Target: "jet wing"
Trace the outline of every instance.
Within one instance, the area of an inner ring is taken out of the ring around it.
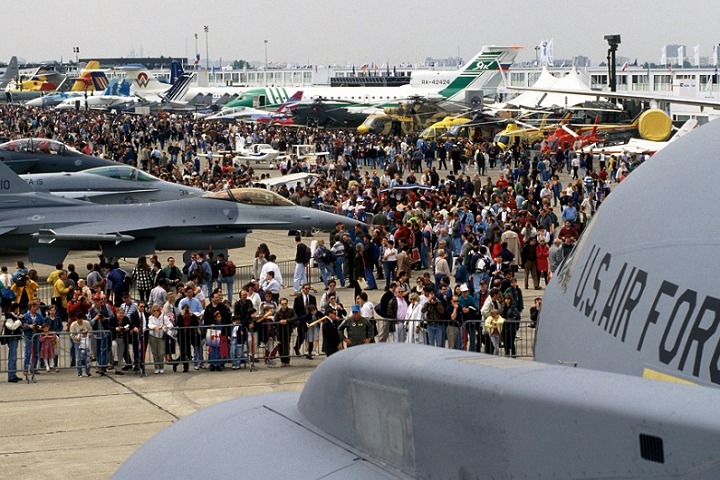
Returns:
[[[610,98],[653,101],[660,102],[713,108],[720,109],[720,100],[716,99],[688,98],[670,96],[645,94],[625,92],[618,92],[596,91],[586,92],[574,90],[569,90],[546,88],[522,87],[506,87],[510,90],[521,91],[529,91],[570,95],[586,96],[597,99],[604,98]]]

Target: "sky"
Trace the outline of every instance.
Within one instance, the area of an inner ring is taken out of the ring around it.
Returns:
[[[516,61],[532,61],[535,57],[535,46],[552,38],[555,59],[564,59],[579,55],[587,55],[596,67],[608,55],[604,35],[620,33],[622,40],[617,55],[644,61],[659,62],[662,44],[685,44],[690,57],[696,44],[701,46],[701,56],[710,56],[720,40],[713,1],[705,0],[679,2],[667,0],[604,0],[600,2],[569,0],[461,0],[429,1],[362,0],[353,2],[320,0],[271,1],[195,0],[123,0],[115,2],[70,0],[34,0],[29,14],[28,5],[3,10],[3,23],[0,32],[0,60],[7,62],[13,54],[30,61],[65,60],[74,59],[73,47],[80,47],[80,58],[129,56],[132,50],[138,56],[194,57],[196,32],[201,63],[205,64],[205,24],[209,29],[207,39],[210,60],[215,62],[222,58],[224,64],[239,59],[264,63],[266,40],[268,63],[360,65],[366,63],[398,65],[403,62],[419,63],[427,57],[443,58],[458,55],[467,61],[485,45],[520,45],[526,47]]]

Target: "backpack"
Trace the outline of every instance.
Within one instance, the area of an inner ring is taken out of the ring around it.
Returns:
[[[323,263],[334,263],[336,260],[336,256],[332,251],[328,249],[323,249],[325,250],[321,253],[319,257],[319,261]]]
[[[226,260],[222,265],[220,269],[220,273],[221,273],[223,277],[233,277],[236,273],[236,267],[232,261],[228,260]]]
[[[475,264],[474,273],[483,273],[488,272],[492,263],[487,256],[480,256]]]

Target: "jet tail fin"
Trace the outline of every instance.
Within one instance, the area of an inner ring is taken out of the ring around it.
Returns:
[[[16,56],[13,56],[10,61],[3,75],[0,79],[0,89],[4,89],[10,81],[16,78],[19,74],[17,58]]]
[[[461,67],[457,76],[453,79],[449,85],[438,93],[445,98],[455,100],[461,97],[466,89],[470,88],[477,90],[481,89],[502,74],[501,72],[508,70],[518,53],[524,47],[514,46],[483,46],[480,52],[473,57],[474,58]]]
[[[136,93],[141,93],[145,94],[150,93],[160,93],[166,91],[168,88],[167,84],[163,84],[158,80],[142,65],[132,65],[124,67],[127,73],[127,80],[131,82],[131,86],[134,87]]]
[[[174,60],[171,63],[171,68],[170,82],[173,86],[182,78],[184,73],[182,65],[180,61]]]
[[[32,187],[25,182],[21,177],[6,165],[4,161],[0,161],[0,182],[1,190],[0,195],[5,194],[10,194],[29,193],[34,191]]]
[[[183,73],[181,77],[175,82],[169,90],[165,93],[164,98],[167,101],[180,101],[186,94],[189,88],[191,82],[194,77],[195,73],[194,72],[190,73]]]
[[[285,101],[276,111],[276,113],[282,113],[296,105],[296,104],[302,100],[303,94],[304,93],[301,89],[300,91],[298,91]]]

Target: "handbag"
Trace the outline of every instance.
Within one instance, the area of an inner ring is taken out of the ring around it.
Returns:
[[[364,290],[368,288],[368,286],[367,282],[365,278],[359,278],[357,281],[361,289]]]
[[[221,329],[215,329],[209,328],[206,332],[206,345],[209,347],[219,347],[221,338]]]
[[[16,299],[16,293],[9,288],[7,288],[3,287],[0,291],[0,295],[1,295],[3,299],[11,300],[11,301]]]

